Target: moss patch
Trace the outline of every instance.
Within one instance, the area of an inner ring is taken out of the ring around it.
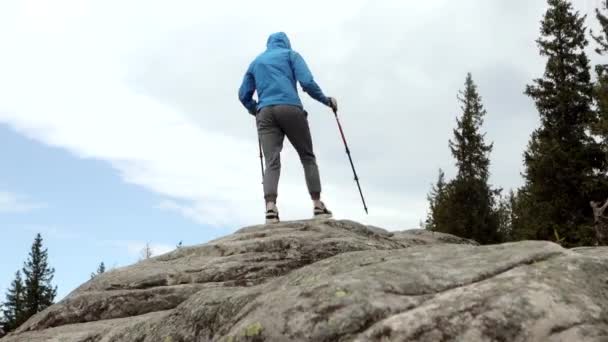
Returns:
[[[341,298],[346,296],[347,294],[347,292],[343,290],[340,289],[335,292],[335,295],[337,298]]]
[[[248,337],[252,337],[260,335],[263,329],[263,326],[258,322],[251,324],[245,328],[245,336]]]

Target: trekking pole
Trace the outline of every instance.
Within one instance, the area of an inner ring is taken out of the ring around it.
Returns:
[[[356,181],[361,198],[366,214],[368,214],[368,208],[367,208],[365,200],[359,181],[353,162],[347,142],[341,125],[337,114],[337,110],[334,109],[333,111],[335,115],[336,121],[343,141],[346,149],[346,152],[348,156],[354,176],[354,180]]]
[[[261,168],[262,176],[262,184],[264,184],[264,169],[263,158],[262,149],[261,140],[262,139],[258,138],[259,146],[259,155]]]

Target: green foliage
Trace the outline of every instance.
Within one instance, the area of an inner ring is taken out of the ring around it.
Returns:
[[[598,109],[599,121],[594,127],[594,132],[604,140],[604,146],[608,146],[608,64],[601,64],[596,66],[597,80],[594,90],[594,95]],[[601,12],[599,8],[596,11],[596,17],[600,24],[602,30],[600,34],[592,36],[599,46],[596,51],[600,56],[608,55],[608,0],[606,0],[603,4],[606,13]]]
[[[28,260],[24,263],[23,272],[25,276],[25,311],[28,318],[52,305],[55,297],[57,289],[51,285],[54,275],[54,269],[49,267],[48,260],[48,250],[43,248],[42,238],[38,233],[31,248]]]
[[[456,165],[458,169],[458,174],[457,178],[464,179],[476,179],[486,182],[489,176],[489,154],[492,149],[492,144],[486,144],[484,140],[485,135],[480,132],[486,112],[481,102],[481,98],[473,81],[471,73],[468,73],[465,84],[465,90],[460,92],[459,100],[462,104],[461,108],[463,112],[462,116],[457,119],[457,127],[453,130],[454,140],[450,140],[449,143],[452,154],[456,160]]]
[[[104,262],[101,262],[97,270],[97,274],[100,274],[105,273],[106,269]]]
[[[444,201],[446,197],[447,190],[445,180],[445,173],[440,168],[438,178],[436,184],[432,185],[431,191],[427,197],[429,204],[430,210],[427,217],[425,224],[425,228],[432,231],[437,231],[437,222],[445,222],[446,215]]]
[[[606,13],[602,12],[600,9],[596,9],[596,17],[599,22],[602,31],[597,35],[593,35],[594,40],[598,43],[599,47],[596,50],[598,54],[603,55],[608,53],[608,0],[604,0],[603,4],[603,9]]]
[[[53,278],[54,270],[48,266],[48,253],[46,249],[43,249],[41,235],[37,234],[30,251],[28,260],[25,262],[22,271],[18,271],[6,295],[6,300],[3,304],[4,330],[7,332],[17,328],[32,316],[52,305],[56,294],[56,288],[52,287],[51,282]],[[25,279],[22,278],[22,272],[25,277]]]
[[[513,233],[513,225],[516,220],[514,208],[517,202],[517,196],[512,189],[507,196],[500,195],[496,204],[496,211],[498,219],[498,230],[502,241],[506,242],[514,240]]]
[[[559,235],[558,231],[554,229],[554,233],[555,241],[556,243],[561,244],[563,243],[565,239],[559,236]]]
[[[594,133],[603,139],[605,148],[608,144],[608,68],[606,71],[602,71],[601,66],[598,66],[598,79],[594,89],[594,97],[596,102],[598,114],[598,122],[593,127],[593,133]]]
[[[427,219],[427,225],[428,229],[475,240],[483,244],[487,244],[500,242],[498,215],[495,210],[495,197],[500,191],[492,190],[487,183],[489,175],[489,155],[493,145],[485,143],[485,135],[480,132],[484,117],[486,113],[470,73],[465,83],[465,90],[460,93],[459,99],[462,105],[462,114],[457,120],[457,126],[454,130],[454,139],[449,142],[450,149],[456,161],[458,173],[455,179],[446,184],[444,173],[440,170],[438,181],[429,194],[430,212]]]
[[[548,0],[549,7],[542,22],[541,37],[537,40],[541,55],[548,57],[544,76],[528,86],[525,93],[534,99],[540,116],[541,126],[533,133],[524,157],[526,169],[524,173],[525,185],[520,189],[515,210],[515,221],[513,235],[516,239],[531,239],[554,240],[558,235],[565,246],[577,246],[585,243],[589,237],[588,230],[582,228],[593,218],[588,200],[602,191],[602,180],[597,175],[605,171],[606,161],[602,147],[589,133],[597,120],[597,113],[592,110],[593,96],[589,62],[584,50],[588,43],[585,34],[584,17],[573,10],[571,3],[566,0]]]
[[[92,279],[101,274],[105,273],[106,269],[104,262],[101,262],[99,266],[98,267],[97,271],[93,273],[91,273],[91,279]]]
[[[25,305],[25,289],[20,270],[15,273],[15,278],[8,289],[2,311],[3,319],[3,330],[8,333],[21,325],[27,319]]]

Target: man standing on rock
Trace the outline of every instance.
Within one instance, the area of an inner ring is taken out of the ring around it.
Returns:
[[[285,136],[295,148],[304,168],[306,183],[313,202],[313,214],[315,218],[330,218],[332,214],[320,199],[321,186],[318,168],[315,157],[306,113],[297,92],[296,82],[300,83],[304,91],[316,100],[337,111],[337,100],[331,97],[326,97],[315,81],[304,60],[299,53],[291,49],[290,41],[285,33],[279,32],[269,36],[267,43],[267,50],[257,57],[249,66],[239,90],[239,99],[249,112],[256,117],[257,130],[265,157],[266,170],[264,174],[264,195],[266,203],[266,223],[279,223],[279,213],[276,205],[278,184],[280,173],[280,154]],[[257,90],[258,102],[253,99],[253,95]]]

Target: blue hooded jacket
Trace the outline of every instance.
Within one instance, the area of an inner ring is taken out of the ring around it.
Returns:
[[[291,45],[286,33],[278,32],[269,36],[267,43],[267,50],[256,58],[250,65],[245,75],[239,91],[239,98],[242,104],[248,109],[249,113],[253,114],[265,107],[273,105],[294,105],[303,108],[295,82],[299,82],[304,91],[321,103],[328,105],[328,99],[314,80],[308,67],[300,54],[291,49]],[[257,90],[259,104],[253,98],[253,94]]]

